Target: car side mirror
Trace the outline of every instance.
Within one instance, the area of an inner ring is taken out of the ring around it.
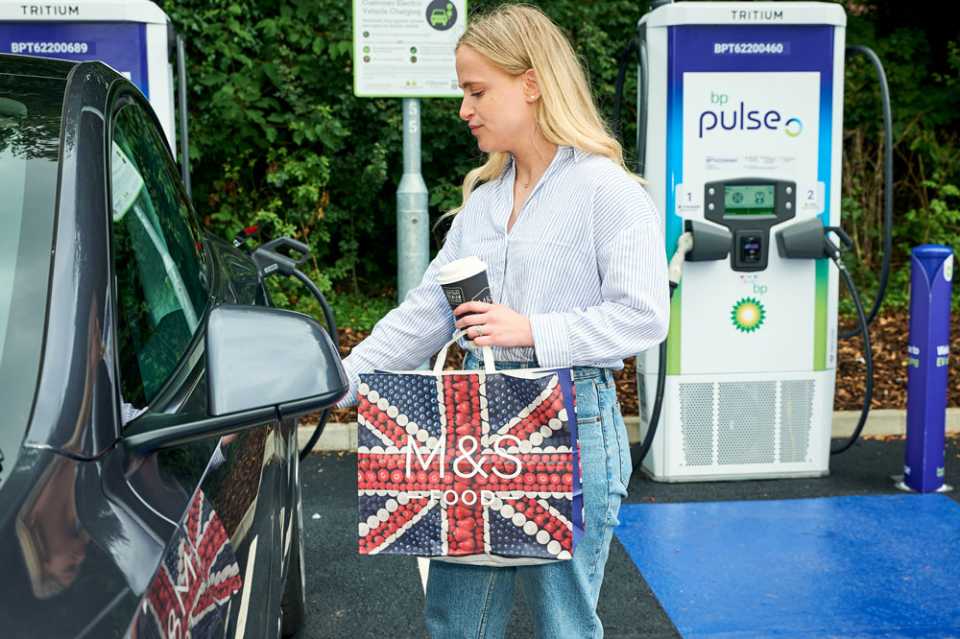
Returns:
[[[206,326],[207,387],[209,416],[185,422],[177,414],[147,413],[130,424],[124,431],[124,444],[129,450],[142,453],[239,431],[281,418],[295,417],[334,405],[350,388],[336,347],[326,331],[314,320],[302,314],[265,307],[224,305],[213,308],[209,313]]]
[[[327,332],[314,319],[302,314],[279,309],[250,306],[221,305],[211,310],[207,323],[206,340],[208,407],[212,416],[219,416],[261,408],[276,407],[281,418],[298,416],[333,405],[348,392],[349,383],[336,347]]]

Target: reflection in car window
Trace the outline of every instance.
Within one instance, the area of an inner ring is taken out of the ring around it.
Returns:
[[[178,180],[156,127],[137,104],[128,104],[115,115],[110,169],[112,205],[113,254],[118,296],[118,340],[122,397],[124,403],[143,408],[151,401],[184,355],[206,306],[207,293],[205,283],[200,231],[177,185]]]
[[[59,158],[59,149],[64,83],[58,80],[0,74],[0,238],[0,405],[3,409],[3,419],[0,423],[0,486],[9,477],[26,430],[35,395],[41,358],[53,237]]]

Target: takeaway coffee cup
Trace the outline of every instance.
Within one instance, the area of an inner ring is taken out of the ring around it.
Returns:
[[[452,309],[468,301],[480,301],[488,303],[493,302],[490,292],[487,276],[486,264],[476,256],[471,256],[448,263],[440,269],[437,278]],[[467,340],[472,339],[468,335]]]

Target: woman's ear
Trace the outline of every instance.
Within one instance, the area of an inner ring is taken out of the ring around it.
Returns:
[[[525,99],[528,103],[532,103],[539,99],[541,94],[540,89],[535,70],[529,69],[522,74],[523,90]]]

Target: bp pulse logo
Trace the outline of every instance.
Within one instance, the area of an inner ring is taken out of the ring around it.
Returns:
[[[797,137],[803,132],[803,123],[799,118],[793,117],[785,121],[784,130],[788,137]]]
[[[440,31],[444,31],[453,27],[457,19],[457,12],[453,3],[448,0],[434,0],[428,4],[426,11],[426,18],[429,25],[434,29]]]
[[[762,303],[758,299],[751,297],[747,297],[741,299],[735,303],[731,312],[731,319],[734,326],[738,331],[746,333],[751,333],[759,329],[765,320],[765,309]]]
[[[708,131],[719,129],[729,131],[783,130],[788,137],[795,138],[803,132],[803,123],[798,117],[785,118],[777,109],[766,110],[750,108],[742,99],[736,104],[730,104],[730,95],[711,91],[710,96],[711,108],[699,113],[699,137],[703,138]]]

